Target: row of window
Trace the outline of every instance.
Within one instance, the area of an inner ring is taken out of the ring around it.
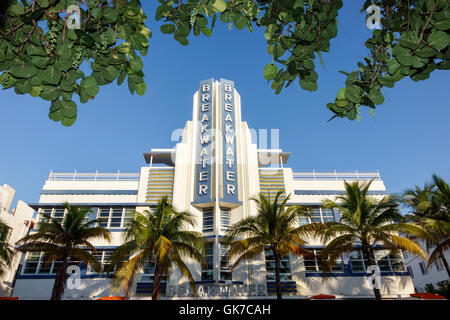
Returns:
[[[23,270],[23,274],[29,275],[32,274],[56,274],[58,269],[62,262],[60,261],[54,261],[46,259],[45,253],[41,252],[29,252],[27,256],[25,263],[25,267]],[[110,257],[114,250],[97,250],[92,253],[97,260],[100,264],[103,271],[113,271],[111,268],[111,261]],[[87,268],[87,273],[96,273],[93,267],[89,265]],[[69,265],[80,265],[80,261],[69,261]]]
[[[132,219],[134,210],[134,208],[109,207],[111,208],[100,208],[96,209],[96,218],[103,220],[100,224],[100,226],[114,229],[125,228]],[[312,209],[311,217],[305,217],[300,219],[299,224],[303,225],[311,223],[323,222],[324,223],[335,220],[333,209],[326,209],[317,207]],[[203,211],[203,224],[202,231],[205,233],[210,233],[214,231],[214,208],[205,208]],[[231,209],[221,207],[219,215],[220,221],[220,230],[223,234],[231,226]],[[66,212],[65,208],[47,208],[40,211],[42,213],[61,223]],[[45,221],[47,219],[42,215],[40,215],[39,222]]]
[[[313,209],[312,207],[311,217],[304,217],[300,218],[299,224],[301,225],[305,225],[311,223],[325,223],[333,221],[335,221],[335,218],[333,209],[327,209],[319,207],[314,207]]]
[[[102,220],[100,226],[112,229],[125,228],[133,218],[134,208],[110,207],[112,208],[100,208],[96,209],[96,218]],[[202,229],[204,233],[210,233],[214,231],[214,208],[203,209],[203,227]],[[228,208],[220,208],[220,231],[224,234],[231,224],[231,210]],[[63,208],[47,208],[42,210],[39,212],[51,217],[51,219],[62,223],[66,210]],[[39,220],[39,222],[43,222],[47,220],[41,213]]]
[[[29,252],[27,256],[23,274],[56,274],[61,261],[48,261],[45,257],[45,253]],[[403,261],[400,255],[391,253],[386,250],[382,250],[376,249],[373,258],[381,271],[393,272],[391,271],[400,272],[405,271]],[[232,280],[232,273],[228,253],[229,247],[223,244],[219,244],[220,262],[220,280]],[[213,280],[214,258],[214,242],[208,242],[206,248],[206,265],[202,270],[202,280]],[[350,256],[350,263],[353,272],[365,272],[369,264],[368,259],[362,254],[361,250],[354,250]],[[304,259],[305,270],[312,272],[322,271],[322,261],[320,261],[320,249],[312,249],[311,251],[315,255]],[[93,254],[101,265],[103,271],[111,271],[111,255],[114,250],[97,250]],[[265,250],[266,280],[270,281],[275,281],[275,259],[270,249]],[[281,257],[280,266],[280,274],[281,280],[292,280],[292,275],[289,256]],[[152,281],[155,267],[154,262],[147,262],[144,266],[143,275],[143,280]],[[339,258],[332,268],[332,272],[344,272],[342,258]],[[421,263],[420,266],[423,274],[428,273],[425,263]],[[95,273],[95,270],[91,266],[87,266],[87,273]],[[413,277],[412,268],[408,267],[409,274]],[[80,264],[76,261],[72,261],[68,264]]]
[[[391,253],[387,250],[376,249],[372,255],[372,259],[380,269],[380,271],[389,272],[405,272],[405,267],[401,255],[397,253]],[[311,249],[310,252],[315,254],[304,258],[304,267],[306,271],[315,272],[324,271],[325,261],[321,261],[321,249]],[[352,272],[365,272],[369,266],[369,261],[359,248],[350,253],[350,263]],[[266,249],[265,257],[266,261],[266,279],[269,281],[275,280],[275,259],[271,250]],[[292,278],[289,256],[284,256],[280,262],[280,276],[281,280],[291,280]],[[337,259],[331,268],[331,272],[344,272],[343,265],[343,261],[342,256]]]
[[[314,256],[309,257],[305,257],[304,260],[305,270],[308,271],[319,271],[323,269],[322,267],[324,262],[320,260],[320,257],[321,249],[312,249],[314,250],[309,250]],[[331,267],[331,271],[334,272],[343,272],[342,260],[341,256],[340,258],[336,260],[335,264]]]
[[[46,259],[45,254],[41,252],[28,252],[23,274],[56,274],[58,269],[61,265],[62,261],[54,261]],[[79,262],[75,261],[70,261],[69,263],[70,265],[79,264]]]
[[[419,267],[422,275],[427,275],[429,272],[429,270],[426,263],[422,261],[423,262],[419,262]],[[438,272],[444,270],[444,266],[442,260],[440,259],[438,259],[435,265]],[[408,266],[407,269],[412,278],[414,278],[414,274],[411,266]]]
[[[50,216],[52,220],[62,223],[66,210],[65,208],[47,208],[45,209],[41,209],[41,215],[40,213],[38,221],[39,223],[43,222],[47,222],[48,220],[43,214],[47,215],[46,216]]]
[[[304,217],[300,218],[299,225],[305,225],[311,223],[325,223],[335,221],[335,217],[333,209],[326,209],[319,207],[312,208],[311,217]],[[214,208],[204,208],[203,211],[203,227],[202,229],[203,233],[209,233],[214,231]],[[230,209],[220,207],[220,230],[223,234],[231,226],[231,222]]]
[[[96,215],[96,219],[102,219],[100,226],[108,228],[125,228],[133,218],[133,213],[135,209],[128,207],[124,208],[118,207],[112,207],[110,208],[103,208],[93,209]],[[61,208],[46,208],[41,210],[38,222],[44,222],[48,220],[43,214],[51,217],[51,219],[61,223],[63,219],[67,209]]]
[[[372,253],[372,260],[379,267],[381,271],[388,272],[404,272],[405,270],[404,264],[401,255],[397,253],[392,253],[387,250],[375,249]],[[350,263],[352,272],[365,272],[370,265],[368,257],[360,249],[350,252]],[[324,261],[320,261],[320,250],[313,250],[316,256],[311,259],[305,259],[305,269],[311,271],[321,271]],[[331,272],[343,272],[343,264],[342,257],[340,257],[331,268]]]
[[[102,220],[100,226],[108,228],[123,228],[127,227],[131,220],[132,222],[134,209],[132,208],[118,208],[115,207],[111,208],[100,208],[97,214],[97,218]]]

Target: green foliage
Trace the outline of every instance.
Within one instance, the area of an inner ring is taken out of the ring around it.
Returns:
[[[108,84],[117,79],[120,85],[127,77],[131,94],[135,91],[142,96],[145,92],[145,87],[142,60],[139,55],[146,55],[149,45],[150,31],[144,24],[146,17],[140,7],[140,2],[136,0],[92,0],[86,1],[64,0],[10,0],[7,13],[0,28],[0,73],[0,82],[4,89],[13,88],[17,94],[28,94],[51,102],[49,117],[55,121],[59,121],[66,126],[72,125],[77,119],[77,106],[74,100],[74,94],[79,96],[79,100],[83,103],[95,98],[101,86]],[[69,29],[66,11],[71,4],[79,6],[81,14],[81,29]]]
[[[13,257],[14,257],[14,253],[13,248],[9,245],[8,240],[9,233],[11,229],[7,225],[7,224],[0,219],[0,281],[4,277],[11,266]]]
[[[183,45],[189,44],[188,37],[191,32],[197,37],[208,23],[212,31],[218,16],[222,22],[233,25],[239,30],[246,28],[251,32],[254,26],[264,28],[269,53],[273,60],[264,67],[264,78],[272,83],[271,87],[278,93],[298,78],[301,88],[308,91],[316,91],[318,77],[313,60],[330,50],[330,40],[337,36],[338,26],[337,15],[343,4],[342,0],[287,0],[283,1],[265,0],[261,1],[251,0],[210,0],[168,1],[160,0],[161,5],[157,8],[156,19],[164,21],[163,32],[173,34],[174,38]],[[382,30],[374,30],[373,35],[365,44],[371,54],[358,63],[358,69],[349,73],[343,72],[347,77],[344,87],[340,92],[333,103],[328,103],[326,107],[333,112],[335,117],[345,117],[351,120],[358,119],[360,106],[364,105],[372,109],[384,102],[383,87],[394,87],[395,83],[407,76],[415,81],[426,80],[434,69],[450,69],[449,53],[450,6],[447,0],[415,0],[405,1],[381,0],[376,3],[381,8],[382,18]],[[371,5],[373,1],[366,1],[363,6],[363,12]]]
[[[446,280],[438,283],[437,282],[437,287],[430,283],[426,285],[425,290],[427,292],[436,294],[444,296],[446,299],[450,299],[450,281]]]
[[[111,237],[110,233],[105,227],[98,226],[102,221],[101,219],[89,220],[90,208],[82,207],[75,207],[66,202],[62,206],[65,210],[64,216],[62,220],[53,218],[43,213],[40,221],[37,226],[37,232],[26,236],[18,241],[16,249],[22,252],[43,252],[45,262],[60,261],[60,266],[56,272],[55,280],[51,300],[61,300],[64,292],[67,278],[67,269],[70,261],[79,261],[94,268],[95,272],[102,272],[102,268],[99,262],[93,254],[96,252],[92,240],[105,240],[110,243]]]
[[[100,86],[108,84],[115,80],[120,85],[128,78],[129,93],[145,94],[146,86],[143,80],[142,61],[138,54],[145,55],[148,49],[151,32],[144,25],[146,17],[138,0],[91,0],[87,1],[65,0],[10,0],[10,5],[0,30],[0,73],[0,83],[5,89],[12,88],[19,94],[28,94],[51,101],[50,118],[69,126],[77,117],[66,118],[74,112],[63,112],[58,101],[72,102],[74,93],[78,95],[82,104],[94,98]],[[342,0],[159,0],[160,4],[156,9],[155,20],[164,22],[160,28],[162,33],[171,34],[176,41],[185,46],[189,44],[188,36],[211,36],[217,20],[239,30],[246,29],[252,32],[254,27],[263,28],[271,60],[264,68],[264,78],[269,81],[277,94],[297,80],[302,89],[313,92],[317,90],[318,75],[314,61],[324,52],[329,52],[332,39],[338,34],[338,13],[343,4]],[[392,88],[401,79],[408,77],[415,81],[426,80],[435,69],[446,70],[450,69],[450,2],[446,0],[412,0],[406,1],[380,0],[375,3],[382,9],[381,30],[375,30],[365,44],[370,54],[357,64],[358,68],[351,72],[340,71],[347,76],[344,88],[340,89],[336,99],[326,105],[334,114],[332,118],[339,117],[353,120],[360,117],[360,106],[367,106],[371,112],[385,100],[383,91],[384,87]],[[67,30],[64,12],[71,3],[81,7],[81,30]],[[79,68],[84,65],[93,72],[87,76]],[[373,1],[365,1],[362,8],[363,13]],[[0,18],[6,13],[0,9]]]
[[[239,220],[227,229],[224,242],[230,245],[229,256],[229,260],[234,260],[230,270],[235,269],[241,262],[261,259],[261,255],[265,255],[265,250],[271,250],[275,260],[275,279],[277,296],[278,300],[282,298],[280,272],[281,268],[280,260],[284,257],[289,254],[300,256],[312,256],[311,252],[303,248],[307,238],[322,229],[322,224],[315,223],[299,226],[297,224],[299,219],[310,217],[310,208],[306,207],[292,205],[288,207],[289,196],[283,199],[282,193],[280,190],[272,200],[269,193],[265,196],[262,192],[258,196],[251,199],[256,202],[257,210],[257,215]]]
[[[173,33],[175,39],[185,46],[189,43],[187,38],[192,30],[197,37],[209,22],[211,31],[219,15],[222,22],[234,25],[239,31],[246,28],[251,32],[255,26],[264,28],[269,53],[272,57],[272,62],[266,65],[264,69],[264,78],[272,82],[272,87],[278,95],[284,87],[288,86],[298,78],[301,87],[307,91],[316,91],[318,78],[313,60],[321,52],[328,52],[330,45],[330,40],[337,36],[337,14],[342,5],[342,0],[320,1],[301,1],[297,0],[277,1],[265,1],[243,0],[228,1],[220,0],[187,1],[187,3],[180,1],[161,1],[156,14],[156,20],[164,20],[165,23],[162,28],[163,33]]]
[[[403,1],[384,0],[376,2],[382,11],[382,29],[374,31],[371,38],[366,41],[365,45],[368,49],[370,54],[358,63],[358,69],[350,73],[342,72],[347,75],[345,93],[343,97],[336,97],[334,103],[329,103],[326,107],[336,114],[332,117],[344,117],[353,120],[359,117],[359,110],[361,105],[367,106],[372,110],[384,102],[383,87],[393,88],[395,83],[406,77],[410,77],[414,81],[421,81],[429,78],[431,72],[437,69],[446,70],[450,68],[449,32],[450,26],[450,3],[445,0],[433,0]],[[364,11],[371,5],[371,1],[366,1],[363,7]]]
[[[443,179],[436,175],[432,175],[433,184],[425,184],[425,187],[416,186],[412,189],[406,190],[402,196],[402,200],[411,210],[410,214],[405,215],[405,220],[414,222],[424,227],[427,233],[420,238],[425,241],[428,253],[431,251],[428,260],[428,265],[436,264],[440,261],[444,263],[447,272],[450,278],[450,271],[444,252],[450,248],[450,187]]]
[[[125,242],[115,250],[111,257],[112,265],[117,266],[113,283],[115,290],[124,288],[128,296],[136,274],[140,272],[146,263],[155,263],[152,299],[160,299],[161,291],[161,282],[164,278],[169,279],[174,269],[189,280],[191,287],[195,293],[195,280],[184,260],[189,259],[205,264],[205,240],[199,232],[184,230],[195,225],[194,216],[188,212],[177,211],[170,203],[167,197],[162,197],[155,208],[150,211],[146,210],[141,213],[135,212],[132,220],[127,227],[124,237]]]

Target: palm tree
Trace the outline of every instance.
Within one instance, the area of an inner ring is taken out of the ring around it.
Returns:
[[[8,241],[7,237],[9,233],[10,229],[7,225],[7,224],[0,220],[0,278],[2,278],[5,274],[7,270],[11,265],[14,254],[14,252],[8,243]]]
[[[422,187],[416,185],[414,188],[410,188],[405,191],[402,196],[401,201],[414,210],[412,215],[405,215],[408,219],[412,221],[418,222],[424,217],[433,215],[432,211],[431,198],[432,193],[434,186],[431,184],[426,184]]]
[[[195,279],[182,259],[188,257],[204,264],[205,241],[200,232],[186,231],[189,227],[193,227],[195,223],[192,214],[186,211],[178,212],[169,202],[167,197],[163,197],[153,211],[135,212],[134,217],[124,234],[124,243],[111,256],[113,263],[119,266],[116,272],[116,286],[124,286],[127,295],[129,295],[131,284],[137,273],[142,270],[145,264],[154,264],[154,276],[152,300],[158,300],[161,296],[161,283],[164,277],[169,278],[176,266],[188,280],[195,293]]]
[[[426,232],[419,226],[412,223],[402,222],[402,217],[398,209],[398,205],[391,196],[386,196],[379,200],[369,196],[368,191],[372,181],[364,183],[357,182],[349,183],[345,182],[346,195],[336,197],[336,201],[328,200],[323,201],[323,208],[339,210],[341,215],[339,221],[327,223],[327,228],[316,234],[326,246],[321,253],[321,261],[326,261],[328,271],[336,261],[344,253],[351,253],[355,248],[355,243],[360,244],[363,254],[368,261],[369,265],[375,265],[373,246],[379,244],[391,251],[406,250],[414,254],[418,254],[426,260],[426,255],[417,243],[407,238],[400,236],[399,233],[408,234],[422,234]],[[381,299],[380,289],[374,287],[374,292],[376,299]]]
[[[447,183],[441,178],[433,174],[433,185],[426,185],[422,188],[417,186],[413,189],[406,190],[403,195],[403,202],[412,209],[411,213],[405,216],[408,221],[412,221],[424,227],[428,232],[428,234],[420,238],[426,242],[427,251],[434,247],[429,257],[428,262],[428,266],[441,260],[445,267],[448,275],[450,279],[450,270],[448,262],[445,257],[444,252],[450,248],[450,241],[449,237],[450,231],[450,189]]]
[[[95,257],[88,250],[95,252],[95,248],[90,241],[98,238],[110,241],[110,233],[106,228],[97,226],[101,219],[88,221],[88,215],[91,209],[71,206],[67,202],[62,206],[67,210],[62,222],[54,219],[47,215],[43,215],[44,220],[38,224],[38,229],[37,233],[24,237],[17,242],[21,245],[16,249],[22,252],[44,252],[46,262],[57,261],[61,264],[57,270],[51,297],[52,300],[60,300],[64,292],[67,278],[67,269],[70,261],[81,261],[87,265],[90,264],[97,272],[101,273],[101,266]]]
[[[440,215],[442,220],[449,221],[450,215],[450,188],[448,184],[441,178],[434,174],[432,178],[433,178],[433,182],[436,188],[432,194],[432,202],[436,210],[436,214]]]
[[[278,299],[282,299],[280,273],[280,263],[281,259],[290,253],[298,256],[309,255],[313,254],[301,247],[307,242],[303,239],[321,227],[321,224],[315,223],[298,227],[299,218],[310,216],[309,211],[306,207],[294,206],[287,206],[288,196],[282,201],[279,200],[282,192],[280,190],[272,203],[270,199],[270,195],[266,196],[260,192],[257,198],[252,198],[257,204],[258,211],[257,215],[246,218],[230,226],[226,233],[225,242],[230,245],[229,254],[230,261],[233,257],[238,256],[236,260],[231,267],[231,270],[235,269],[242,261],[256,259],[260,257],[264,253],[266,248],[271,250],[275,259],[275,267],[276,289]],[[244,239],[236,239],[240,237],[244,237]]]

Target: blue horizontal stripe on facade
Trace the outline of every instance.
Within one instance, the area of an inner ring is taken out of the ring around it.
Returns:
[[[346,194],[346,190],[294,190],[294,194],[297,195],[341,195]],[[381,191],[369,190],[368,193],[370,195],[386,195],[389,194],[385,191]]]
[[[231,282],[223,280],[219,280],[218,283],[221,284],[235,284],[242,285],[245,283],[242,281],[231,281]]]
[[[233,284],[242,285],[245,283],[242,281],[231,281],[231,282],[223,280],[215,281],[217,280],[202,280],[200,281],[195,281],[196,286],[197,285],[206,284],[213,284],[217,283],[222,284]],[[150,282],[141,281],[143,282],[139,282],[139,284],[144,285],[144,284],[151,285],[152,285],[153,282],[149,281]]]
[[[310,245],[306,244],[301,246],[306,249],[324,249],[325,247],[326,246],[316,245]],[[372,245],[371,248],[380,249],[386,248],[382,245]],[[357,248],[362,248],[362,245],[360,244],[356,244],[352,247]]]
[[[327,277],[367,277],[371,275],[370,273],[361,272],[357,272],[353,273],[354,272],[343,271],[345,272],[339,272],[327,273]],[[381,271],[380,275],[383,276],[409,276],[409,274],[407,271],[403,272],[385,272]],[[306,272],[305,275],[307,277],[323,277],[323,273],[321,272]]]
[[[127,203],[113,203],[109,202],[105,203],[78,203],[70,202],[70,206],[89,207],[139,207],[143,206],[150,207],[156,207],[156,205],[152,203],[145,202]],[[61,207],[64,203],[65,202],[61,202],[59,203],[30,203],[27,205],[36,210],[40,208],[55,207]]]
[[[42,274],[42,275],[37,274],[33,274],[31,275],[19,275],[15,278],[18,279],[53,279],[57,276],[55,275]],[[113,275],[96,275],[98,274],[90,275],[85,275],[81,274],[80,277],[82,279],[108,279],[113,278]]]
[[[138,190],[42,190],[40,194],[43,195],[136,195],[138,194]]]
[[[136,288],[136,294],[152,294],[153,292],[153,282],[138,282]],[[160,286],[162,295],[163,294],[165,294],[166,290],[166,284],[165,282],[161,282],[161,286]]]
[[[128,229],[123,228],[115,229],[107,228],[108,231],[113,232],[124,232]],[[29,232],[38,232],[39,230],[34,228],[29,230],[31,231]]]
[[[297,293],[297,285],[295,281],[285,281],[280,283],[281,291],[283,293]],[[270,293],[274,293],[277,291],[276,288],[276,282],[270,281],[269,281],[266,283],[267,287],[267,292]]]

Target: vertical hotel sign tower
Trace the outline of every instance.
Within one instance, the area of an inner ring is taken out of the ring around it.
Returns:
[[[237,157],[236,114],[234,82],[229,80],[222,79],[218,82],[211,79],[200,81],[200,87],[198,99],[197,153],[196,158],[195,189],[195,195],[193,204],[202,206],[211,205],[217,200],[221,202],[236,205],[240,204],[238,187],[239,183]]]
[[[196,197],[194,202],[195,204],[210,203],[215,200],[215,196],[213,180],[213,168],[214,158],[212,144],[213,146],[214,116],[215,112],[213,113],[214,104],[213,101],[213,79],[209,79],[200,82],[200,90],[198,108],[198,143],[196,163]]]
[[[222,182],[218,185],[223,187],[219,189],[220,195],[221,202],[234,203],[238,203],[239,201],[237,178],[237,165],[236,156],[237,152],[236,147],[237,138],[236,133],[236,119],[234,97],[234,82],[229,80],[221,79],[220,86],[220,116],[222,119],[221,129],[222,141],[222,162],[220,162],[222,171]]]

